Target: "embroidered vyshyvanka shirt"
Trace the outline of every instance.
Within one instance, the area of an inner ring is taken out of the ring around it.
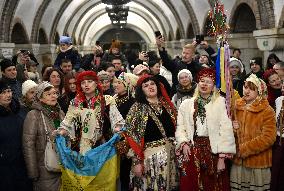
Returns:
[[[82,104],[77,104],[75,99],[71,101],[71,102],[66,115],[64,119],[61,124],[61,128],[68,130],[70,138],[74,140],[78,134],[76,136],[76,131],[81,127],[80,135],[81,133],[81,137],[79,145],[79,150],[80,154],[84,154],[91,149],[94,144],[102,137],[103,133],[102,128],[103,120],[106,120],[101,111],[101,104],[92,104],[90,99],[87,104],[87,107],[83,107]],[[120,124],[120,125],[124,125],[124,120],[121,115],[116,106],[115,100],[112,96],[106,95],[104,97],[106,106],[109,106],[109,119],[111,126],[112,132],[116,126]]]

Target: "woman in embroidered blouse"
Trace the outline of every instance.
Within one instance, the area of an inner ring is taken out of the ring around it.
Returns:
[[[195,93],[193,97],[182,102],[178,112],[176,136],[177,146],[176,152],[181,173],[180,182],[180,190],[183,191],[193,190],[191,191],[203,190],[207,191],[216,190],[216,191],[229,190],[229,180],[228,173],[226,170],[224,160],[231,157],[236,152],[235,147],[235,141],[233,132],[232,123],[227,114],[224,98],[220,96],[214,84],[215,82],[215,71],[206,67],[198,73],[198,84]]]
[[[103,96],[103,91],[97,76],[95,72],[91,71],[86,71],[79,73],[76,79],[77,86],[77,94],[71,102],[67,112],[66,116],[62,122],[60,128],[66,130],[71,139],[71,149],[79,152],[79,153],[84,155],[87,151],[101,144],[110,139],[114,131],[119,131],[124,123],[124,121],[116,106],[115,101],[113,97],[107,95]],[[62,131],[61,134],[65,134]]]
[[[130,110],[126,118],[126,127],[128,128],[126,132],[126,138],[131,148],[128,154],[132,159],[132,171],[130,177],[130,190],[137,190],[141,191],[152,190],[175,190],[177,187],[177,177],[174,152],[174,137],[176,121],[176,113],[174,107],[161,84],[152,76],[147,74],[140,77],[138,81],[135,95],[136,101]]]

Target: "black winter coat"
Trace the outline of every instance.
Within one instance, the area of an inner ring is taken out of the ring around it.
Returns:
[[[73,48],[70,49],[65,52],[61,52],[58,54],[56,59],[54,65],[56,68],[60,69],[60,66],[62,59],[67,59],[71,60],[71,62],[74,70],[75,69],[77,72],[80,69],[81,65],[81,59],[79,54],[78,51]]]
[[[26,114],[22,108],[17,100],[13,99],[10,105],[10,110],[7,109],[0,105],[0,190],[11,191],[32,191],[32,182],[28,179],[26,167],[24,160],[22,149],[22,137],[23,125]]]
[[[187,69],[191,72],[193,77],[193,81],[196,81],[196,78],[198,73],[203,67],[193,60],[191,63],[185,63],[182,61],[178,59],[171,60],[168,55],[166,50],[165,49],[162,51],[159,50],[159,54],[163,62],[163,66],[172,73],[172,75],[173,87],[172,85],[173,90],[172,94],[176,93],[176,87],[178,84],[178,80],[177,76],[179,71],[183,69]]]

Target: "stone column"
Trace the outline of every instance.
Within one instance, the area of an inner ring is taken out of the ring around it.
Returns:
[[[7,58],[11,59],[14,54],[14,52],[15,44],[13,43],[0,43],[0,58]]]
[[[192,39],[182,39],[180,40],[181,50],[182,48],[183,47],[187,44],[191,44],[192,43]]]
[[[57,56],[56,49],[57,48],[55,44],[42,44],[39,46],[39,50],[37,52],[37,56],[39,63],[43,65],[47,65],[51,64],[53,65],[55,60]]]
[[[284,60],[284,28],[271,28],[273,29],[269,29],[257,30],[253,32],[253,35],[255,38],[256,39],[258,48],[262,51],[264,51],[264,63],[266,64],[267,59],[270,53],[274,53],[281,59],[279,60]]]
[[[234,48],[238,48],[241,49],[241,59],[243,63],[245,66],[246,72],[249,73],[250,71],[250,67],[249,60],[254,57],[259,56],[259,57],[263,57],[263,54],[258,48],[256,40],[253,36],[252,33],[238,33],[236,34],[230,34],[228,38],[229,46],[230,44],[230,49],[233,50]]]
[[[182,50],[181,42],[179,41],[171,41],[172,47],[171,46],[172,52],[171,56],[173,57],[178,54],[181,54]]]

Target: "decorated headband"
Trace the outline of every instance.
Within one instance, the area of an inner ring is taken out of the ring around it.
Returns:
[[[215,70],[214,70],[210,68],[205,68],[203,69],[200,71],[199,71],[197,79],[198,83],[199,82],[201,78],[206,77],[211,78],[215,84],[216,80]]]

